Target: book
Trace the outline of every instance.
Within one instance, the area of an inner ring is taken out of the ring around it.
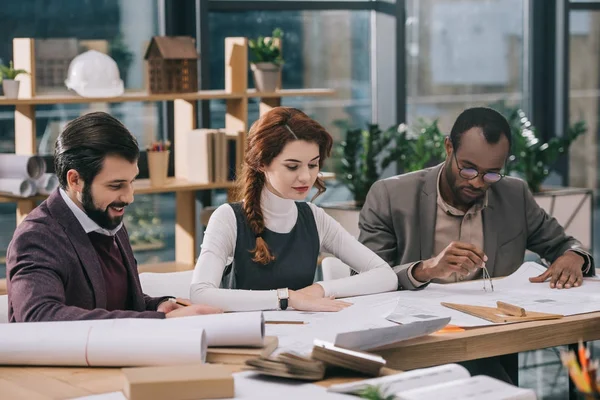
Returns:
[[[225,364],[230,364],[239,365],[244,364],[247,360],[259,357],[266,358],[270,357],[278,346],[278,338],[275,336],[266,336],[264,339],[263,347],[258,348],[238,347],[211,347],[207,349],[206,360],[207,363]]]
[[[498,400],[535,400],[536,396],[534,390],[519,388],[491,377],[480,375],[472,378],[466,368],[456,364],[448,364],[439,366],[414,370],[397,374],[348,383],[333,385],[327,389],[331,392],[349,394],[358,394],[370,387],[377,387],[385,395],[393,395],[396,400],[437,400],[441,399],[454,400],[469,398],[475,399]]]
[[[311,356],[306,356],[291,352],[284,352],[275,357],[260,357],[246,361],[247,365],[253,368],[257,372],[262,374],[309,381],[322,380],[328,367],[337,367],[377,377],[381,372],[386,363],[382,357],[368,353],[340,348],[330,343],[315,339]]]
[[[214,163],[216,148],[216,139],[215,130],[205,129],[196,129],[181,137],[183,139],[175,144],[175,151],[178,155],[175,158],[175,177],[194,182],[207,183],[215,182],[215,168]]]
[[[319,361],[294,353],[282,353],[275,357],[262,357],[245,361],[247,366],[253,367],[255,371],[261,374],[294,379],[311,381],[322,380],[325,374],[325,364]]]
[[[379,356],[365,352],[346,349],[339,347],[321,340],[315,340],[312,352],[312,359],[321,361],[327,365],[339,367],[373,376],[378,376],[381,370],[386,364],[386,360]]]

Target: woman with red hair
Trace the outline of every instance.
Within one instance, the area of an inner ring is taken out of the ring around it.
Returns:
[[[317,196],[325,191],[325,186],[318,174],[332,147],[332,138],[324,128],[297,108],[276,107],[262,116],[250,129],[242,174],[238,181],[242,197],[242,202],[222,205],[212,214],[204,236],[201,253],[194,270],[190,295],[193,302],[211,305],[227,311],[286,309],[288,305],[296,310],[313,311],[339,311],[351,304],[334,298],[371,294],[397,290],[397,277],[386,262],[354,238],[335,220],[314,204],[303,202],[313,185],[318,189]],[[334,255],[360,274],[340,279],[313,283],[319,254],[322,249]]]

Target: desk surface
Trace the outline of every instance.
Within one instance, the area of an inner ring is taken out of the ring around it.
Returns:
[[[433,335],[404,342],[382,348],[376,351],[387,359],[389,368],[398,369],[410,369],[466,360],[532,350],[573,343],[581,339],[588,341],[600,339],[600,312],[566,317],[558,320],[540,321],[470,329],[464,332]],[[0,367],[0,392],[4,398],[37,400],[62,399],[121,390],[123,384],[120,369],[116,368],[98,368]],[[240,366],[230,366],[233,371],[238,371]],[[323,384],[334,383],[330,381]]]
[[[581,339],[585,341],[600,340],[600,312],[586,314],[564,317],[557,320],[538,321],[474,328],[470,328],[463,332],[438,334],[431,335],[380,348],[374,352],[383,356],[387,361],[387,366],[394,369],[405,370],[514,353],[576,343]]]

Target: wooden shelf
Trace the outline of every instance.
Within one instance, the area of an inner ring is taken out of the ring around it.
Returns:
[[[227,99],[242,99],[246,96],[242,93],[232,93],[221,90],[208,90],[191,93],[178,93],[156,94],[150,94],[144,91],[126,92],[123,95],[115,97],[82,97],[76,94],[62,92],[53,94],[51,93],[36,95],[29,98],[9,99],[0,95],[0,105],[31,105],[54,104],[100,103],[142,102],[171,101],[179,99],[188,100]]]
[[[207,190],[212,189],[231,189],[235,188],[235,182],[231,181],[223,183],[202,183],[190,182],[184,179],[172,178],[168,178],[166,184],[161,186],[151,186],[149,179],[142,179],[135,181],[134,185],[135,195],[144,194],[151,194],[175,192]],[[24,198],[7,194],[0,194],[0,203],[13,203],[22,200],[32,200],[40,202],[46,199],[47,195],[38,195]],[[327,172],[323,172],[321,176],[323,180],[330,180],[335,179],[335,173]]]
[[[213,189],[231,189],[235,187],[235,182],[231,181],[223,183],[198,183],[176,178],[168,178],[165,185],[157,186],[152,186],[149,179],[141,179],[134,182],[134,194],[151,194],[175,192],[190,191],[195,191]],[[24,198],[7,194],[0,194],[0,203],[9,203],[21,200],[27,200],[42,201],[48,197],[45,195],[38,195]]]
[[[273,92],[256,92],[256,90],[250,90],[246,93],[234,93],[223,90],[209,90],[192,93],[182,93],[150,94],[144,91],[127,92],[120,96],[114,97],[82,97],[76,94],[63,92],[57,93],[51,93],[36,95],[30,98],[8,99],[4,96],[0,96],[0,105],[33,105],[56,104],[99,103],[142,102],[172,101],[177,99],[188,100],[225,99],[264,98],[273,98],[307,96],[315,97],[330,96],[336,93],[334,90],[326,89],[286,89]]]
[[[335,90],[329,89],[284,89],[278,90],[274,92],[258,92],[254,89],[248,89],[248,97],[253,98],[270,98],[293,97],[318,97],[331,96],[335,94]]]
[[[142,264],[138,265],[138,272],[141,273],[147,272],[162,273],[185,271],[194,269],[194,265],[185,263],[177,262],[166,262],[147,264]]]
[[[185,191],[192,191],[212,189],[229,189],[235,187],[235,182],[231,181],[220,183],[201,183],[191,182],[184,179],[172,178],[168,178],[166,184],[161,186],[151,186],[149,179],[141,179],[134,182],[134,194],[147,194]]]
[[[192,93],[149,94],[147,90],[129,91],[117,97],[82,97],[63,88],[49,92],[36,92],[36,73],[35,38],[13,38],[13,53],[14,67],[30,72],[20,76],[20,99],[0,98],[0,106],[14,106],[15,144],[15,154],[32,155],[37,153],[36,106],[43,105],[173,101],[173,142],[176,158],[175,167],[176,175],[184,178],[171,178],[162,186],[151,186],[149,180],[138,180],[134,186],[135,194],[149,194],[175,192],[175,263],[161,264],[158,269],[178,270],[191,268],[198,256],[196,201],[195,191],[226,188],[229,202],[235,200],[234,182],[202,184],[187,181],[185,168],[186,140],[190,131],[197,129],[198,100],[221,99],[225,104],[225,129],[239,134],[239,144],[236,148],[236,171],[240,171],[246,149],[246,134],[248,130],[249,99],[258,99],[259,115],[263,115],[274,107],[280,106],[283,97],[321,97],[334,95],[336,91],[329,89],[279,89],[273,92],[259,92],[248,87],[248,39],[243,37],[227,37],[225,41],[224,74],[224,88],[220,90],[204,90]],[[7,194],[0,194],[0,203],[16,203],[16,223],[20,224],[39,202],[43,201],[48,196],[18,197]],[[336,175],[325,172],[321,177],[326,180],[333,179]],[[146,271],[152,267],[140,267]]]

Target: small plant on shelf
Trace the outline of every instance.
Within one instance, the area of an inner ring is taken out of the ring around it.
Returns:
[[[261,92],[272,92],[276,90],[280,81],[281,69],[284,62],[281,50],[281,40],[283,36],[283,31],[279,28],[274,29],[270,38],[260,36],[256,39],[249,39],[248,44],[253,60],[251,67],[253,73],[256,89]]]
[[[2,83],[4,94],[7,98],[17,98],[18,96],[20,82],[15,80],[17,76],[23,74],[27,74],[27,71],[22,69],[15,69],[12,61],[10,61],[8,66],[0,64],[0,76]]]

